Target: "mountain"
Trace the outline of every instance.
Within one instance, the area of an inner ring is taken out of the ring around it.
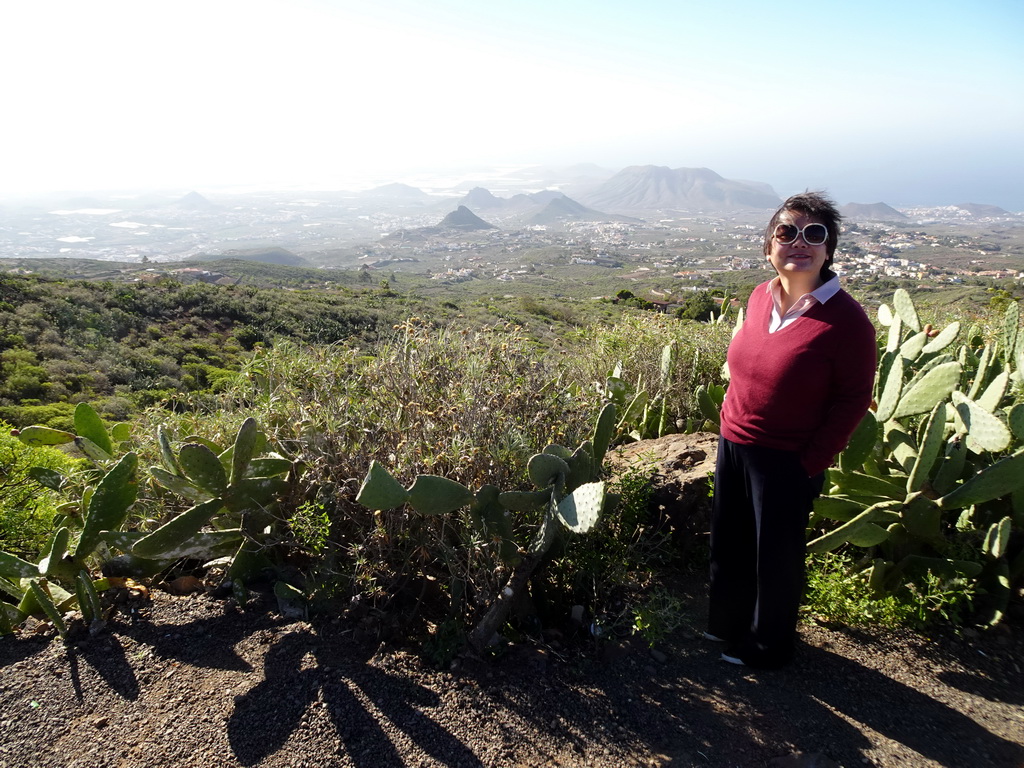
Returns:
[[[196,211],[209,211],[216,210],[219,206],[214,204],[197,192],[192,191],[180,199],[175,203],[175,207],[187,210]]]
[[[455,229],[465,231],[474,231],[490,229],[498,228],[480,218],[465,206],[460,204],[456,211],[451,212],[440,222],[439,227],[445,229]]]
[[[870,204],[850,203],[839,207],[839,209],[844,218],[862,221],[897,221],[907,219],[906,215],[883,202]]]
[[[970,203],[962,203],[953,206],[969,213],[971,216],[979,218],[1011,216],[1011,214],[1003,209],[993,205]]]
[[[620,217],[611,217],[589,208],[563,195],[549,200],[544,208],[529,219],[529,223],[545,225],[564,220],[606,220]]]
[[[586,205],[603,210],[626,210],[631,211],[661,209],[719,211],[742,209],[774,209],[782,202],[777,195],[763,184],[753,184],[728,180],[707,168],[686,168],[672,169],[662,166],[632,166],[623,170],[581,199]]]
[[[495,209],[499,209],[505,206],[507,200],[497,197],[485,188],[477,186],[470,190],[460,201],[460,205],[478,210]]]
[[[391,183],[366,190],[360,194],[363,198],[384,199],[405,202],[426,202],[431,199],[430,195],[415,187],[400,183]]]

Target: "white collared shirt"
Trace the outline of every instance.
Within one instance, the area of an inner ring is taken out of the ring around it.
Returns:
[[[773,300],[773,308],[769,328],[769,333],[773,333],[786,327],[803,315],[817,303],[823,304],[840,291],[839,276],[835,276],[813,291],[805,294],[798,299],[784,316],[780,313],[781,303],[781,279],[777,276],[768,283],[766,289],[771,293]]]

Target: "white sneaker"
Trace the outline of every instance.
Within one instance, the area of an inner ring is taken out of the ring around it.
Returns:
[[[720,657],[721,660],[734,665],[742,666],[746,666],[745,662],[740,658],[723,652]]]

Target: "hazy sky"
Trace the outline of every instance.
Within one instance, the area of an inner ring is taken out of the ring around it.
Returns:
[[[640,164],[712,168],[726,177],[768,182],[782,195],[808,187],[829,189],[840,202],[938,203],[983,202],[1024,211],[1024,1],[870,0],[792,4],[746,0],[587,0],[476,0],[39,0],[4,4],[0,16],[0,70],[5,72],[0,125],[0,193],[127,187],[208,189],[217,184],[344,188],[368,176],[379,182],[407,179],[424,171],[487,165],[594,162],[613,169]]]

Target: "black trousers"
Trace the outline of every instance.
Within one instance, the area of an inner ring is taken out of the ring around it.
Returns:
[[[792,652],[800,603],[804,589],[806,528],[813,502],[822,489],[824,474],[808,478],[796,452],[739,444],[720,437],[717,456],[712,513],[710,595],[708,632],[735,644],[755,642],[772,653],[786,656]]]

